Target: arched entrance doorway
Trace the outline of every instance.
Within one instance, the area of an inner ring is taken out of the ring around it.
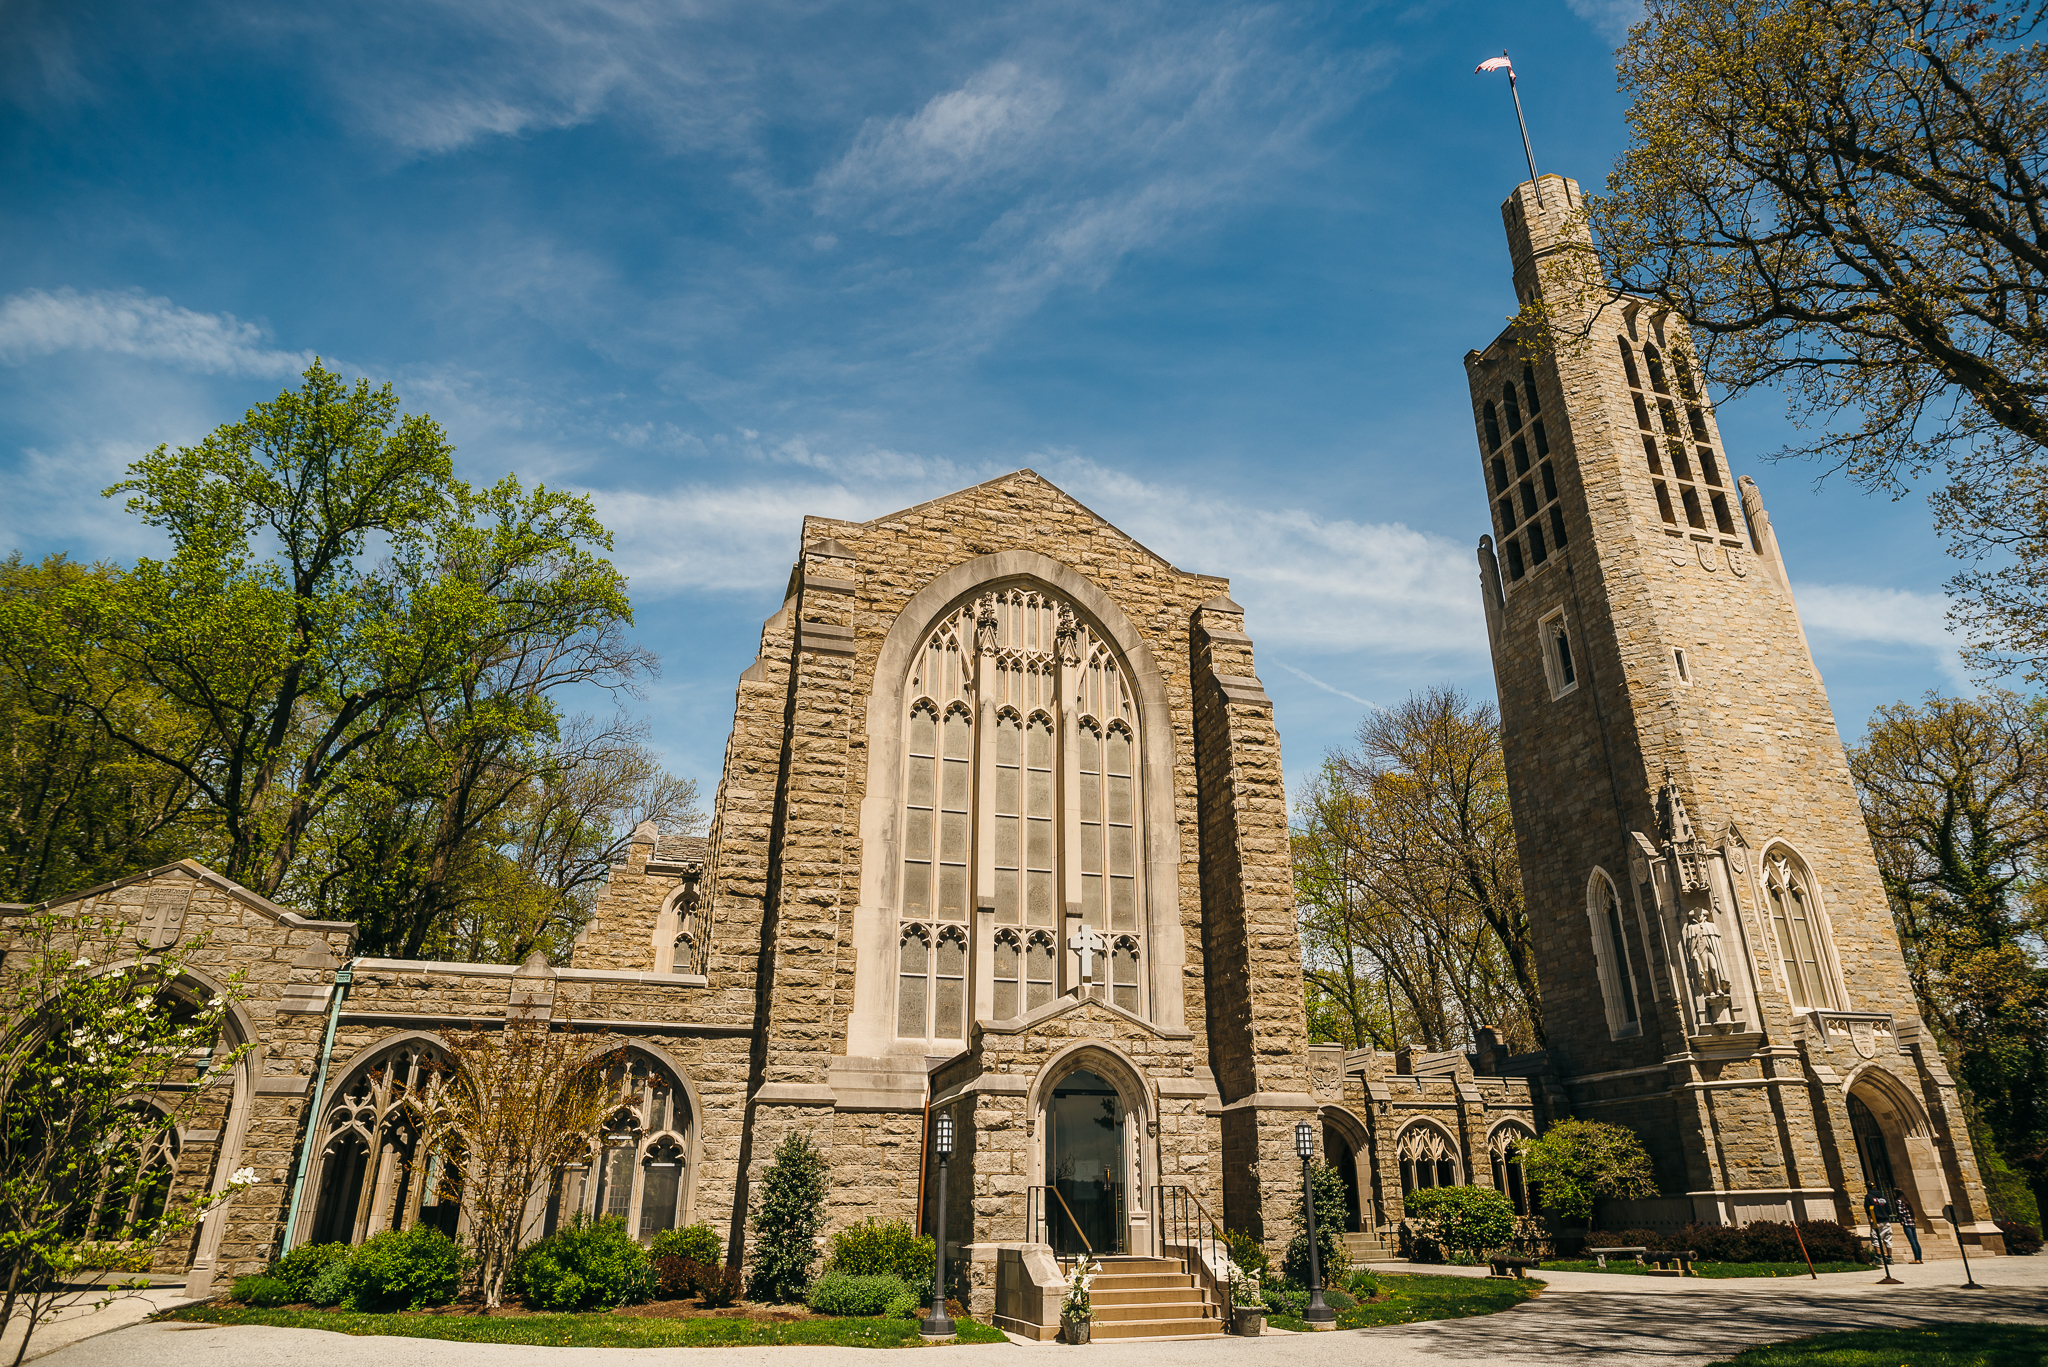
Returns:
[[[1067,1074],[1053,1086],[1044,1111],[1045,1170],[1049,1184],[1059,1196],[1047,1213],[1048,1239],[1057,1255],[1073,1255],[1091,1249],[1096,1253],[1124,1252],[1129,1178],[1125,1163],[1127,1116],[1121,1095],[1111,1083],[1093,1071],[1082,1069]]]
[[[1853,1137],[1866,1188],[1870,1193],[1888,1198],[1899,1188],[1885,1132],[1877,1118],[1862,1098],[1853,1094],[1848,1098],[1848,1109]]]

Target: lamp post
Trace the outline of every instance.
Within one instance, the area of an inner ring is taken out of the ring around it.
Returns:
[[[1297,1124],[1295,1132],[1296,1149],[1302,1164],[1302,1187],[1308,1246],[1310,1301],[1303,1317],[1313,1330],[1334,1328],[1336,1313],[1324,1303],[1314,1199],[1310,1176],[1310,1165],[1314,1155],[1314,1136],[1310,1124],[1304,1121]]]
[[[935,1244],[935,1282],[930,1312],[920,1326],[921,1337],[928,1340],[948,1339],[955,1335],[955,1324],[948,1315],[945,1290],[947,1162],[954,1143],[954,1123],[951,1114],[942,1112],[935,1120],[934,1149],[938,1162]]]
[[[1966,1282],[1961,1289],[1984,1289],[1980,1284],[1976,1283],[1969,1267],[1966,1249],[1960,1237],[1960,1230],[1956,1218],[1954,1204],[1944,1206],[1944,1214],[1956,1238],[1966,1274]]]

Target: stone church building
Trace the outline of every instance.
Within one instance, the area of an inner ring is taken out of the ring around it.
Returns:
[[[967,1267],[974,1310],[1028,1330],[1051,1323],[1055,1253],[1191,1254],[1191,1232],[1225,1225],[1281,1245],[1300,1192],[1297,1123],[1347,1178],[1356,1253],[1386,1253],[1413,1188],[1470,1182],[1504,1188],[1527,1211],[1517,1149],[1547,1123],[1575,1114],[1631,1125],[1654,1147],[1665,1196],[1624,1213],[1632,1224],[1819,1216],[1854,1223],[1870,1181],[1906,1190],[1938,1246],[1956,1242],[1936,1213],[1953,1201],[1972,1245],[1998,1249],[1951,1081],[1917,1016],[1831,718],[1755,486],[1734,483],[1708,406],[1692,385],[1679,321],[1630,305],[1594,344],[1525,366],[1509,334],[1467,358],[1493,528],[1480,557],[1550,1050],[1510,1059],[1483,1028],[1468,1053],[1351,1051],[1307,1042],[1279,739],[1245,619],[1225,580],[1176,568],[1028,469],[866,523],[806,518],[784,598],[743,671],[708,835],[637,834],[568,962],[497,965],[351,957],[351,924],[309,920],[187,861],[57,901],[53,909],[132,920],[138,949],[196,941],[193,993],[244,977],[223,1047],[253,1042],[211,1115],[175,1136],[176,1182],[216,1188],[243,1165],[260,1179],[158,1265],[214,1287],[304,1241],[354,1240],[422,1222],[458,1229],[453,1177],[420,1152],[405,1100],[431,1082],[445,1032],[544,1020],[625,1057],[622,1104],[531,1212],[536,1234],[582,1212],[621,1216],[638,1236],[705,1220],[744,1258],[751,1187],[785,1135],[807,1133],[831,1162],[830,1225],[876,1216],[931,1224],[938,1184],[930,1118],[951,1114],[959,1138],[946,1168],[947,1245]],[[1519,294],[1541,290],[1577,187],[1551,177],[1548,218],[1525,184],[1505,207]]]

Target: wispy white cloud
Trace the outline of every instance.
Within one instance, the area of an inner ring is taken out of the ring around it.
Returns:
[[[997,175],[1029,159],[1064,98],[1058,82],[1026,71],[1013,61],[999,61],[974,74],[958,88],[935,95],[918,111],[908,117],[868,119],[846,153],[817,178],[818,208],[825,213],[862,209],[879,200],[901,208],[903,195],[949,185],[959,185]]]
[[[1335,686],[1308,672],[1285,662],[1275,661],[1279,668],[1303,680],[1318,689],[1355,703],[1383,712],[1388,710],[1369,699]]]
[[[1943,675],[1959,688],[1972,687],[1961,661],[1958,641],[1947,620],[1949,601],[1943,594],[1902,589],[1840,584],[1795,585],[1796,602],[1809,635],[1836,648],[1906,649],[1930,654]]]
[[[55,291],[29,290],[0,300],[0,360],[13,361],[71,351],[121,354],[206,373],[270,376],[295,374],[311,363],[313,353],[285,351],[269,346],[265,329],[227,313],[200,313],[139,291],[97,291],[85,293],[63,287]]]
[[[1569,7],[1574,14],[1588,23],[1606,39],[1618,45],[1626,39],[1629,28],[1644,17],[1643,0],[1568,0]]]

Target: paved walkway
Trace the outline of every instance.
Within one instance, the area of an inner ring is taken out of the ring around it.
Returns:
[[[1834,1330],[1981,1320],[2048,1324],[2048,1256],[1973,1261],[1983,1291],[1962,1291],[1960,1262],[1900,1266],[1901,1287],[1876,1286],[1874,1274],[1825,1274],[1821,1279],[1687,1280],[1577,1273],[1548,1274],[1544,1293],[1507,1313],[1418,1325],[1320,1334],[1131,1344],[1106,1342],[1087,1347],[979,1345],[921,1351],[985,1367],[1052,1354],[1081,1354],[1096,1367],[1433,1367],[1464,1363],[1565,1367],[1592,1362],[1643,1362],[1665,1367],[1698,1367],[1753,1345]],[[812,1367],[841,1367],[860,1350],[808,1348],[680,1349],[572,1349],[463,1344],[421,1339],[352,1338],[343,1346],[332,1333],[271,1328],[149,1324],[80,1341],[44,1358],[44,1367],[327,1367],[343,1354],[353,1367]],[[1478,1270],[1442,1269],[1441,1275],[1469,1275]]]
[[[195,1299],[187,1296],[182,1282],[155,1285],[143,1290],[114,1292],[90,1291],[75,1294],[48,1319],[38,1325],[31,1340],[28,1360],[35,1360],[80,1341],[143,1322],[160,1311],[195,1303]],[[0,1363],[11,1363],[21,1344],[22,1330],[12,1325],[6,1333],[0,1335]],[[102,1298],[112,1296],[104,1307],[98,1304]]]

